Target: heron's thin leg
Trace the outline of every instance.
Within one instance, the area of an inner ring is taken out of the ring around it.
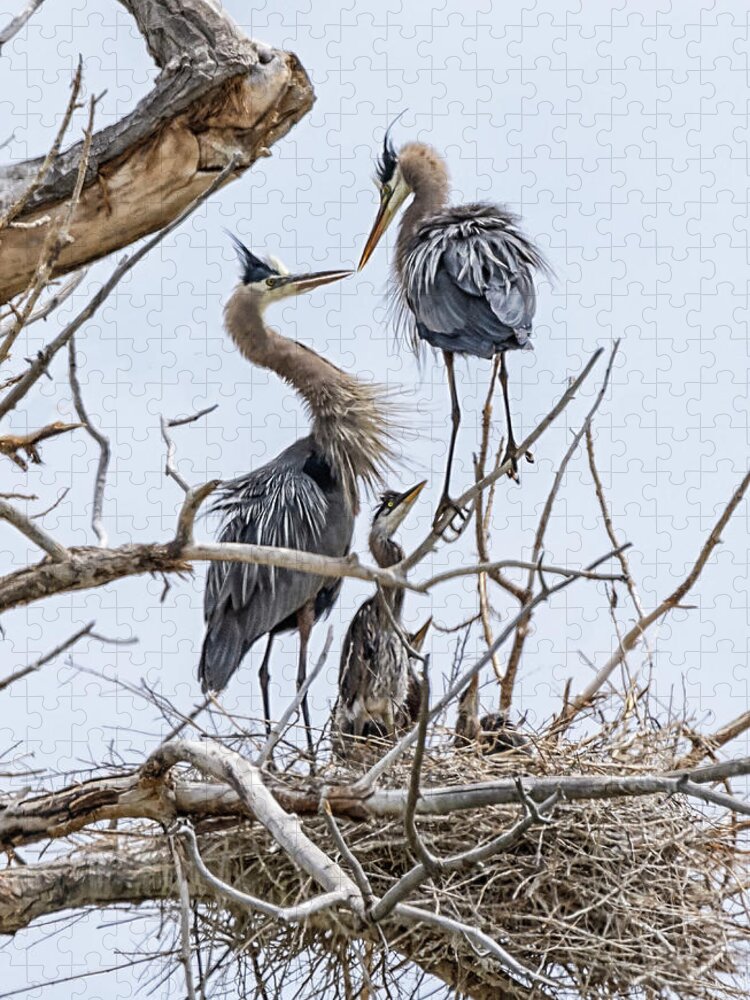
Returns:
[[[467,517],[466,512],[455,504],[450,495],[450,483],[456,442],[461,420],[461,410],[455,383],[454,362],[453,352],[443,351],[451,400],[451,415],[452,427],[447,459],[443,491],[433,523],[433,528],[437,528],[438,523],[442,522],[446,509],[452,509],[454,514],[449,523],[458,536],[461,529],[453,527],[452,522],[456,516],[465,523]]]
[[[505,452],[503,458],[503,462],[510,460],[511,466],[508,475],[518,482],[517,446],[513,432],[508,387],[508,379],[505,352],[501,352],[501,359],[499,380],[502,388],[507,430],[507,440]],[[534,461],[530,452],[526,454],[527,461]]]
[[[271,730],[269,684],[270,676],[269,669],[270,655],[273,642],[273,634],[269,633],[267,642],[262,662],[259,671],[259,678],[263,703],[264,719],[267,736],[270,736]]]
[[[444,352],[444,357],[451,399],[451,413],[452,429],[449,445],[443,492],[443,497],[447,499],[450,495],[450,483],[456,440],[461,420],[461,410],[455,383],[454,358],[452,352]]]
[[[299,656],[297,680],[297,691],[301,688],[305,681],[306,677],[307,654],[310,634],[314,623],[314,607],[313,603],[308,603],[297,612],[297,623],[300,639]],[[312,732],[307,695],[301,701],[301,706],[311,764],[314,764],[314,758],[315,750],[312,737]]]

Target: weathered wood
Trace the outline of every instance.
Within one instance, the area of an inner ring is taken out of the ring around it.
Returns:
[[[132,14],[161,73],[152,91],[126,118],[94,135],[84,190],[69,228],[73,242],[62,252],[54,274],[66,273],[119,249],[167,224],[210,184],[216,173],[238,156],[238,177],[312,107],[313,94],[309,79],[295,55],[246,39],[228,16],[205,0],[120,0]],[[0,304],[24,289],[33,272],[49,226],[27,227],[47,215],[52,222],[61,214],[72,191],[82,146],[80,142],[58,156],[44,182],[16,220],[25,227],[5,229],[0,236]],[[0,212],[13,203],[35,175],[43,158],[0,167]]]

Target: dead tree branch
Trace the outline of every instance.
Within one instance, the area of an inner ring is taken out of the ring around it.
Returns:
[[[110,457],[110,443],[108,437],[94,426],[86,410],[83,400],[77,372],[77,358],[75,344],[75,338],[71,337],[68,345],[69,359],[68,373],[75,409],[81,423],[99,447],[99,457],[95,479],[91,524],[100,546],[106,547],[108,538],[102,521],[104,494]]]
[[[2,52],[2,47],[14,37],[25,25],[35,12],[42,5],[43,0],[27,0],[26,4],[22,9],[9,23],[4,29],[0,30],[0,52]]]
[[[42,458],[38,447],[42,441],[70,432],[81,427],[81,423],[70,424],[57,421],[30,433],[17,435],[13,434],[0,436],[0,452],[16,464],[24,472],[28,470],[29,463],[42,464]],[[24,451],[27,457],[22,456]]]
[[[163,228],[200,196],[231,161],[233,168],[222,176],[222,184],[243,173],[310,109],[313,97],[310,82],[295,56],[246,39],[227,14],[206,0],[185,0],[176,6],[155,0],[120,0],[133,17],[160,72],[154,88],[126,118],[94,135],[83,192],[69,228],[72,241],[62,252],[53,273],[65,273],[122,248],[140,238]],[[53,226],[71,197],[82,147],[78,143],[55,158],[16,219],[25,229],[4,231],[0,263],[0,303],[25,289],[36,267],[45,237],[45,215]],[[0,212],[15,204],[38,176],[44,159],[0,167]]]
[[[721,535],[750,487],[750,472],[748,472],[737,487],[704,543],[692,568],[680,585],[652,611],[640,619],[623,637],[617,650],[599,670],[594,678],[575,699],[568,704],[554,724],[556,730],[567,728],[575,717],[584,709],[591,705],[594,698],[626,655],[639,641],[650,627],[666,614],[678,608],[685,597],[696,583],[715,548],[721,543]]]

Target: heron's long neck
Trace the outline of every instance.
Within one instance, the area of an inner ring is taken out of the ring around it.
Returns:
[[[312,435],[340,478],[346,494],[354,509],[358,510],[358,478],[371,487],[382,480],[382,474],[391,456],[388,433],[381,411],[386,407],[378,387],[365,384],[343,372],[308,348],[281,335],[265,323],[255,293],[241,285],[229,299],[225,309],[226,327],[237,347],[250,362],[273,371],[295,388],[305,401],[312,419]]]
[[[405,554],[403,548],[394,540],[376,531],[372,531],[369,539],[370,549],[377,564],[382,568],[387,568],[396,564],[402,560]],[[400,621],[404,600],[404,590],[400,587],[389,587],[384,589],[384,594],[396,620]]]
[[[448,184],[447,175],[422,180],[410,203],[404,212],[399,227],[396,245],[396,264],[400,273],[405,258],[411,246],[412,239],[417,229],[424,220],[441,212],[446,207],[448,200]]]

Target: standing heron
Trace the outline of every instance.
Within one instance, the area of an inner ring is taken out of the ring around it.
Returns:
[[[393,622],[400,623],[404,599],[403,587],[386,587],[362,604],[354,615],[343,641],[338,682],[339,696],[334,715],[334,745],[345,752],[347,737],[386,737],[410,720],[415,699],[418,711],[419,686],[407,648],[393,626]],[[403,559],[405,553],[393,536],[408,514],[426,483],[422,482],[402,493],[390,491],[384,493],[374,515],[369,536],[369,548],[379,567],[391,567]],[[429,621],[415,638],[420,646],[429,627]]]
[[[379,482],[391,456],[381,390],[343,372],[310,349],[283,336],[265,324],[263,316],[267,305],[346,277],[347,270],[290,275],[255,256],[235,239],[242,267],[242,280],[225,306],[225,328],[242,354],[252,363],[275,372],[301,394],[311,419],[310,431],[261,468],[225,483],[212,509],[224,515],[219,541],[281,547],[340,558],[348,553],[359,502],[359,483],[374,488]],[[232,562],[213,562],[209,568],[204,601],[205,633],[198,672],[204,691],[222,691],[256,640],[267,635],[268,639],[259,674],[266,728],[270,732],[269,661],[274,635],[295,628],[300,636],[297,688],[305,681],[308,641],[314,621],[330,611],[340,592],[341,580],[287,569]],[[310,751],[312,744],[308,704],[303,699],[302,710]]]
[[[448,207],[448,173],[445,161],[432,147],[419,143],[407,143],[397,153],[390,139],[391,127],[386,131],[382,154],[377,164],[376,181],[380,190],[380,206],[357,268],[363,268],[407,197],[414,195],[400,222],[396,245],[394,302],[399,323],[406,324],[413,349],[418,350],[421,340],[443,352],[450,390],[452,427],[443,492],[435,518],[436,525],[447,508],[463,516],[450,496],[450,478],[461,413],[455,381],[454,354],[490,359],[500,353],[500,375],[507,426],[506,458],[511,460],[510,476],[518,479],[517,448],[512,429],[505,353],[510,350],[533,349],[529,339],[536,306],[535,273],[551,273],[540,250],[520,231],[518,218],[504,207],[484,202]]]

